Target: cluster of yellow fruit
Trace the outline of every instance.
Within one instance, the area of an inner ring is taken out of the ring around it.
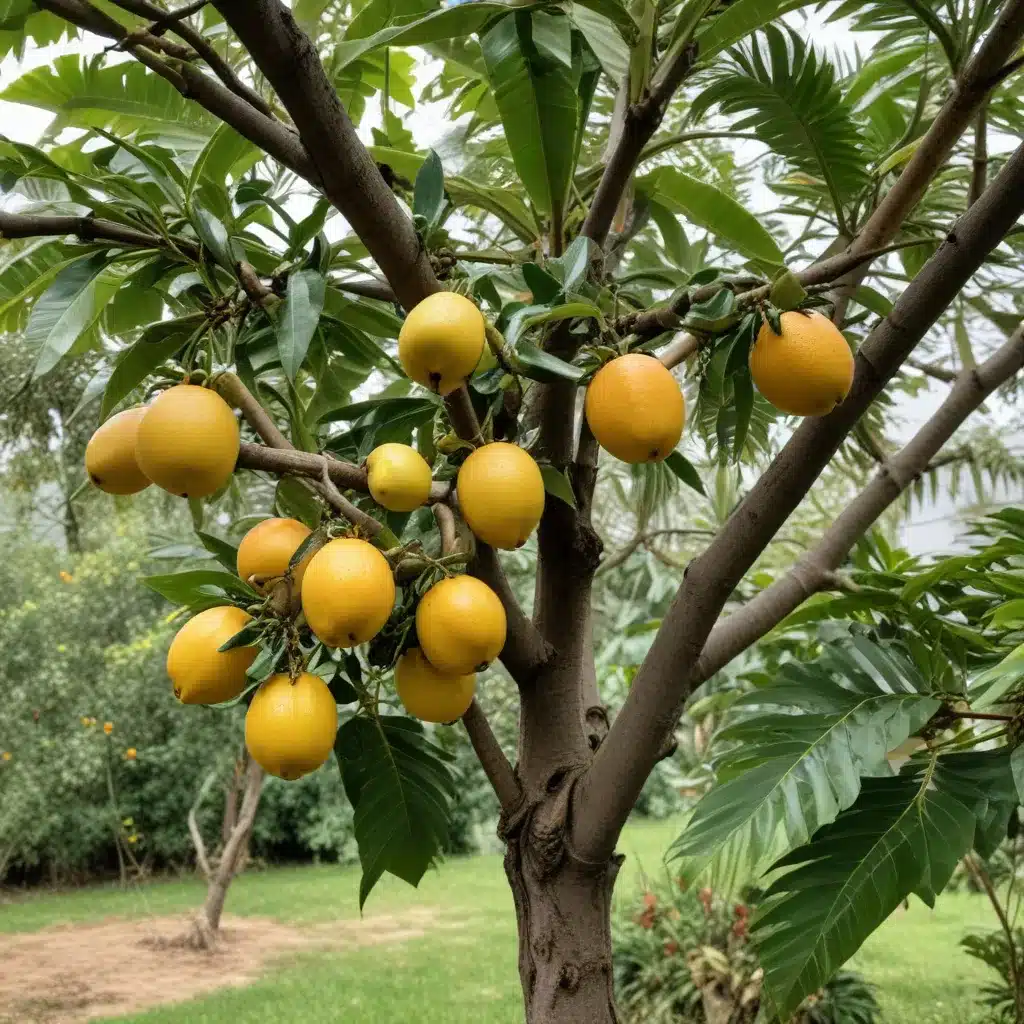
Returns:
[[[475,692],[475,674],[497,657],[505,643],[506,619],[500,600],[484,583],[467,575],[445,578],[427,590],[415,614],[419,646],[402,655],[395,670],[398,694],[409,713],[429,722],[450,722],[466,712]],[[292,585],[300,589],[303,613],[311,630],[325,646],[347,648],[370,641],[391,615],[396,593],[391,567],[382,553],[364,540],[339,537],[303,559],[292,569]],[[273,675],[261,685],[246,714],[246,744],[252,756],[267,772],[293,780],[321,765],[331,752],[337,727],[337,706],[325,681],[305,671],[293,679],[287,674]],[[188,621],[176,635],[168,651],[167,667],[177,698],[188,704],[213,704],[235,699],[247,686],[246,673],[258,653],[253,646],[241,646],[224,651],[219,649],[253,619],[239,607],[224,605],[204,610]],[[292,519],[269,519],[250,530],[238,546],[237,573],[263,592],[279,583],[287,572],[290,560],[311,531]]]
[[[91,482],[108,493],[124,495],[137,493],[153,483],[176,495],[192,498],[208,497],[225,484],[234,470],[239,450],[239,427],[232,409],[214,390],[183,383],[170,388],[160,394],[150,406],[134,408],[118,413],[102,424],[89,441],[85,457],[86,469]]]

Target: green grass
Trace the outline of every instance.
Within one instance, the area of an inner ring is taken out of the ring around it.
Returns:
[[[443,926],[425,937],[399,943],[293,955],[276,962],[260,982],[242,989],[226,989],[195,1001],[119,1019],[119,1024],[332,1024],[340,1019],[382,1024],[522,1024],[513,908],[498,855],[452,860],[428,875],[416,891],[389,877],[370,895],[366,915],[393,913],[415,905],[438,908]],[[894,916],[866,944],[853,964],[877,984],[889,1024],[962,1024],[975,1015],[974,995],[987,970],[960,954],[956,944],[968,928],[995,926],[985,900],[962,893],[942,896],[934,913],[918,903]],[[229,897],[228,913],[267,916],[289,923],[308,924],[357,917],[358,868],[322,866],[252,872],[235,881]],[[203,896],[203,887],[189,881],[156,883],[128,892],[106,887],[27,897],[7,904],[0,912],[0,932],[30,931],[51,925],[194,910]],[[679,826],[671,822],[631,824],[619,848],[628,855],[617,886],[617,899],[632,901],[644,877],[661,873],[663,853]]]

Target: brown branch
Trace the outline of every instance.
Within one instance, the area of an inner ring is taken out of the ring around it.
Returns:
[[[249,52],[253,60],[271,84],[295,124],[325,195],[348,221],[390,283],[402,305],[409,309],[440,287],[412,223],[385,182],[347,114],[313,44],[294,19],[290,10],[277,0],[214,0],[214,4]]]
[[[335,486],[330,475],[330,464],[332,460],[325,455],[321,455],[321,474],[318,488],[320,492],[335,510],[345,517],[352,525],[358,527],[370,538],[377,537],[384,529],[383,524],[367,513],[360,509],[347,499]]]
[[[958,376],[956,372],[936,364],[917,360],[912,358],[906,360],[906,365],[936,380],[946,383],[951,383],[957,380]]]
[[[501,748],[484,713],[475,699],[461,719],[480,763],[498,798],[502,811],[507,812],[516,806],[522,798],[522,790],[512,767]]]
[[[397,298],[391,287],[385,282],[372,279],[364,279],[356,280],[331,278],[331,284],[337,289],[361,296],[391,303],[397,303]]]
[[[174,61],[173,65],[140,43],[130,43],[124,47],[151,71],[168,81],[182,96],[195,101],[273,157],[315,185],[319,185],[315,169],[297,135],[281,122],[269,117],[244,99],[185,60]],[[40,7],[83,29],[120,42],[130,35],[130,31],[115,20],[83,0],[37,0]],[[166,51],[168,44],[157,37],[149,36],[155,46]]]
[[[443,503],[434,503],[431,508],[439,530],[442,556],[450,555],[455,552],[458,540],[457,529],[454,512],[451,507]]]
[[[855,379],[847,399],[827,417],[806,419],[702,555],[693,560],[609,735],[579,786],[573,833],[577,850],[590,861],[608,855],[656,759],[661,743],[677,719],[686,697],[699,682],[698,659],[720,611],[741,579],[806,494],[853,427],[929,329],[1024,211],[1024,144],[1009,159],[979,201],[961,217],[940,248],[902,294],[889,315],[872,332],[857,353]]]
[[[154,18],[153,22],[148,28],[147,33],[157,38],[170,30],[191,46],[198,56],[202,58],[227,88],[267,117],[274,118],[274,111],[257,92],[245,84],[201,32],[186,24],[184,20],[208,5],[209,0],[194,3],[175,11],[166,12],[148,0],[111,0],[120,8],[143,17]]]
[[[205,879],[209,883],[212,876],[212,871],[206,848],[197,820],[197,813],[205,798],[210,788],[216,780],[216,771],[210,771],[204,780],[188,813],[187,822],[189,831],[196,853],[197,863]]]
[[[672,369],[684,362],[699,350],[700,340],[694,335],[684,332],[658,354],[658,358],[667,369]]]
[[[170,239],[130,228],[109,220],[87,216],[55,216],[8,213],[0,212],[0,239],[13,239],[50,236],[61,237],[74,235],[84,242],[107,241],[126,246],[163,249],[179,253],[188,259],[198,261],[201,255],[200,247],[190,240],[175,238]]]
[[[831,585],[827,574],[839,568],[858,539],[919,476],[970,415],[1003,383],[1013,377],[1024,365],[1024,331],[1022,327],[979,367],[962,371],[941,406],[899,453],[890,457],[863,492],[839,516],[826,533],[786,576],[771,585],[738,611],[715,625],[701,654],[694,677],[703,682],[774,627],[813,594]]]
[[[968,206],[973,205],[984,191],[987,181],[987,174],[989,161],[988,156],[987,133],[988,101],[986,100],[979,109],[975,122],[974,152],[972,162],[972,173],[968,198]]]

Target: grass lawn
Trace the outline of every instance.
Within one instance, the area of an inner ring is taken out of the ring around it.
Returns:
[[[285,956],[260,982],[243,989],[226,989],[198,1000],[118,1020],[160,1024],[320,1024],[349,1020],[372,1024],[521,1024],[513,908],[498,855],[452,860],[427,876],[417,891],[388,877],[370,897],[366,914],[384,914],[419,905],[440,908],[443,922],[453,925],[409,942]],[[962,1024],[974,1015],[973,994],[987,973],[977,962],[961,956],[956,945],[967,928],[994,926],[987,903],[980,897],[954,893],[941,898],[934,913],[915,901],[909,912],[898,912],[866,945],[853,964],[877,984],[889,1024]],[[228,903],[229,913],[270,917],[292,924],[311,924],[358,916],[358,869],[326,866],[274,870],[246,875],[233,884]],[[203,887],[192,882],[159,882],[133,891],[99,888],[19,899],[0,908],[0,932],[19,932],[113,916],[138,917],[191,910],[201,901]],[[630,899],[647,876],[660,874],[662,854],[678,829],[674,822],[631,824],[619,848],[628,855],[617,888],[617,899]]]

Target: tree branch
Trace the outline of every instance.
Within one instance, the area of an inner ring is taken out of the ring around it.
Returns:
[[[409,217],[405,214],[357,134],[319,58],[314,44],[298,25],[289,9],[277,0],[214,0],[214,5],[229,24],[275,90],[295,124],[325,194],[348,221],[386,277],[402,305],[410,310],[428,294],[441,290],[425,251]]]
[[[385,282],[372,279],[363,279],[357,280],[332,278],[331,282],[334,287],[350,293],[391,303],[397,303],[397,298],[391,287]]]
[[[752,601],[714,626],[699,660],[694,678],[701,683],[777,625],[811,595],[832,585],[828,576],[841,566],[854,544],[919,475],[927,469],[935,456],[966,420],[998,387],[1018,373],[1024,364],[1024,326],[979,367],[961,371],[941,406],[899,453],[890,457],[864,491],[844,510],[820,540],[787,575],[757,595]]]
[[[987,99],[982,104],[978,112],[975,122],[974,152],[972,162],[972,173],[968,199],[968,206],[973,205],[985,189],[987,181],[988,159],[987,131],[988,103]]]
[[[872,332],[857,353],[854,383],[845,401],[827,417],[805,419],[705,552],[689,564],[682,584],[609,734],[580,784],[573,831],[576,848],[590,861],[609,856],[622,826],[655,761],[663,739],[675,723],[686,697],[698,683],[697,660],[718,616],[736,585],[805,495],[856,423],[927,331],[1024,211],[1024,144],[1011,157],[978,202],[961,217],[941,247],[903,293],[890,314]]]
[[[209,883],[212,876],[212,872],[205,844],[197,820],[197,813],[211,787],[216,780],[216,771],[211,770],[204,780],[188,813],[187,822],[190,835],[195,849],[197,863],[205,879]]]
[[[50,236],[63,237],[73,235],[86,242],[109,241],[125,246],[163,249],[179,253],[188,259],[198,261],[201,255],[200,247],[193,242],[185,239],[171,239],[130,228],[102,218],[21,214],[0,212],[0,238],[13,239]]]
[[[269,117],[250,103],[184,60],[177,60],[173,66],[141,43],[126,43],[125,49],[153,72],[166,80],[184,97],[195,101],[273,157],[315,185],[319,185],[316,172],[298,136],[281,122]],[[38,6],[85,30],[120,42],[126,40],[131,32],[118,22],[83,0],[38,0]],[[168,45],[157,37],[147,36],[158,48],[166,50]]]
[[[475,698],[461,719],[479,761],[498,798],[502,811],[507,812],[516,806],[522,798],[522,791],[513,769],[501,748],[482,709]]]
[[[936,380],[946,383],[951,383],[957,380],[958,375],[955,371],[949,370],[939,365],[910,358],[906,360],[906,365]]]

